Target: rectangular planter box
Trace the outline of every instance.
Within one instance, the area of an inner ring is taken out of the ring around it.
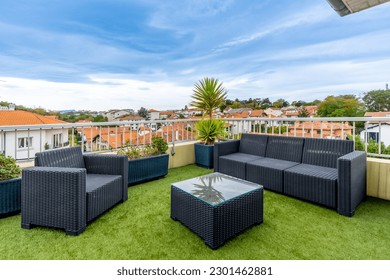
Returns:
[[[168,175],[168,170],[169,154],[163,154],[146,158],[136,159],[129,160],[128,173],[128,184],[134,185],[138,183],[155,179]]]
[[[14,178],[16,179],[11,179],[3,181],[0,181],[0,218],[3,217],[9,216],[13,214],[19,213],[21,208],[21,178]]]
[[[214,145],[206,145],[198,143],[196,143],[195,145],[194,143],[195,155],[195,161],[196,165],[207,168],[213,168]]]

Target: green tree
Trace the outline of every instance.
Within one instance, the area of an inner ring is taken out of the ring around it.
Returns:
[[[219,106],[219,109],[222,113],[227,107],[226,101],[225,103]]]
[[[363,108],[363,104],[353,95],[343,95],[339,96],[330,96],[326,97],[324,101],[319,104],[317,112],[318,116],[323,117],[356,117],[363,116],[364,113]]]
[[[390,90],[375,90],[364,93],[363,100],[367,110],[372,112],[385,111],[390,111]]]
[[[148,112],[146,108],[142,107],[137,111],[137,112],[140,117],[147,118],[148,114]]]
[[[98,115],[93,118],[93,122],[107,122],[108,120],[108,118],[101,115]]]
[[[233,109],[237,109],[242,107],[242,104],[240,102],[234,101],[232,105],[230,107]]]
[[[309,117],[310,114],[309,113],[304,106],[301,106],[298,110],[298,117]]]
[[[316,100],[309,102],[303,102],[306,103],[306,106],[315,106],[319,105],[322,101],[317,99]]]
[[[262,100],[261,105],[261,109],[265,109],[272,106],[272,102],[268,99],[270,98],[266,98]]]
[[[195,83],[192,96],[191,96],[193,100],[191,104],[193,106],[204,111],[206,116],[207,114],[212,119],[212,112],[223,104],[224,105],[227,94],[227,90],[223,87],[223,83],[218,80],[219,79],[205,77],[205,78],[201,80],[197,83]]]

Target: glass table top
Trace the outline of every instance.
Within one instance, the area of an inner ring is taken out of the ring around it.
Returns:
[[[226,175],[221,173],[216,172],[207,175],[194,178],[174,183],[172,185],[212,205],[217,205],[224,202],[228,200],[247,193],[258,189],[263,187],[262,186],[254,183],[249,182]]]

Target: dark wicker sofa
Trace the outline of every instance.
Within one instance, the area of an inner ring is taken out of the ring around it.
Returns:
[[[353,216],[356,208],[366,195],[366,156],[365,152],[353,150],[353,141],[343,140],[318,139],[294,137],[274,136],[255,134],[242,134],[242,139],[216,143],[214,149],[214,171],[220,172],[263,185],[265,189],[274,191],[336,209],[339,214],[346,216]]]
[[[128,166],[127,156],[87,154],[83,155],[80,147],[72,147],[70,148],[63,148],[37,153],[34,167],[24,169],[22,175],[22,201],[21,206],[22,228],[29,229],[33,226],[44,226],[64,229],[68,235],[77,235],[84,231],[88,223],[118,203],[126,201],[128,197]]]

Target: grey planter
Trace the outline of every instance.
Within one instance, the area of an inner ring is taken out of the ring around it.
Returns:
[[[138,183],[155,179],[166,176],[168,174],[168,170],[169,154],[164,154],[145,158],[129,160],[128,171],[128,184],[133,185]]]
[[[0,181],[0,218],[10,216],[19,213],[21,209],[21,178],[12,179]]]
[[[196,165],[207,168],[213,168],[214,164],[213,165],[214,145],[208,145],[197,143],[194,145],[195,153],[195,161]]]

